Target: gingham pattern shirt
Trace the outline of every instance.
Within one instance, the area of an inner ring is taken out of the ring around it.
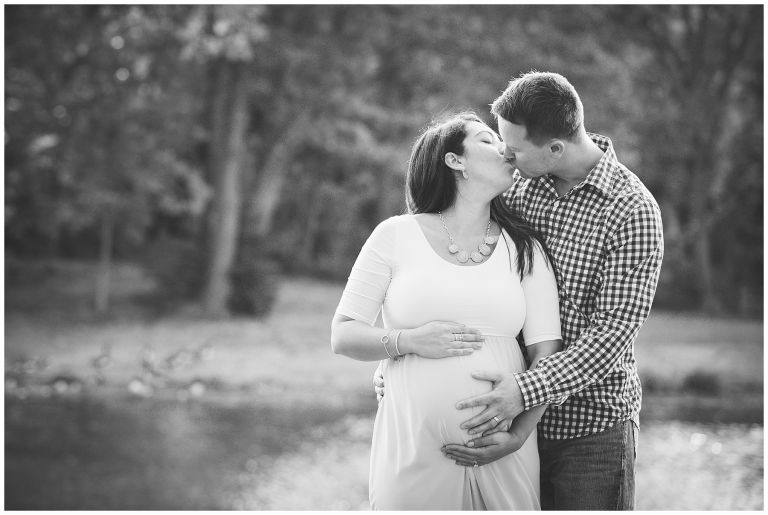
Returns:
[[[508,204],[544,235],[556,265],[564,350],[540,360],[536,368],[516,375],[527,409],[544,404],[550,404],[539,425],[539,435],[548,439],[569,439],[599,432],[629,419],[639,424],[641,392],[633,346],[640,327],[648,317],[658,280],[663,254],[662,223],[658,203],[637,177],[618,161],[610,139],[596,134],[589,134],[593,141],[604,151],[604,155],[583,182],[561,197],[557,194],[551,175],[529,180],[516,174],[514,186],[503,195]]]

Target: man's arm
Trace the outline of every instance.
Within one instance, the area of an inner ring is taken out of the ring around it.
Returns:
[[[510,425],[508,421],[503,421],[491,429],[485,431],[482,436],[473,439],[465,445],[457,444],[446,444],[441,450],[447,458],[455,461],[457,465],[465,466],[484,465],[499,459],[520,449],[530,436],[547,407],[544,405],[536,407],[524,412],[515,418]],[[528,350],[533,360],[529,368],[534,368],[541,359],[562,349],[562,340],[550,340],[531,345]]]
[[[660,212],[653,202],[647,200],[639,204],[610,240],[604,267],[601,271],[602,288],[596,300],[596,310],[590,324],[566,350],[542,359],[535,369],[515,375],[526,410],[544,404],[561,404],[570,396],[599,381],[611,372],[634,340],[641,326],[648,317],[658,281],[664,246]]]

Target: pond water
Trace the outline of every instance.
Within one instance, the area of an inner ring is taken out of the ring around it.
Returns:
[[[241,403],[234,406],[226,403],[121,397],[111,398],[16,398],[5,396],[5,509],[231,509],[233,500],[227,493],[237,489],[238,473],[254,466],[254,460],[266,460],[290,451],[301,443],[308,431],[331,424],[340,415],[323,407],[303,406],[299,411]]]
[[[5,395],[5,509],[155,509],[365,509],[367,505],[367,461],[375,401],[351,397],[344,407],[301,403],[286,407],[256,403],[189,400],[81,395],[69,397],[21,398]],[[659,418],[644,421],[645,447],[667,454],[661,442],[676,438],[686,445],[707,440],[711,455],[715,440],[749,438],[752,474],[762,484],[762,456],[753,456],[756,438],[762,443],[762,412],[753,408],[721,414],[718,424],[703,425],[699,420],[677,421],[673,427]],[[695,418],[695,406],[689,401],[680,413]],[[705,420],[713,411],[705,406],[697,413]],[[655,412],[666,419],[673,408]]]

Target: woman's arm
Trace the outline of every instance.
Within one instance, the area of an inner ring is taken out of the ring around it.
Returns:
[[[436,359],[455,356],[467,355],[482,347],[484,339],[480,331],[452,322],[434,321],[416,328],[400,330],[382,329],[337,313],[332,320],[331,335],[331,345],[334,352],[361,361],[375,361],[412,353],[425,358]]]
[[[514,419],[508,430],[511,433],[517,437],[521,445],[525,442],[538,423],[546,409],[548,405],[541,405],[526,411]],[[562,350],[562,340],[549,340],[527,346],[527,350],[532,362],[528,369],[530,370],[535,368],[541,359]]]

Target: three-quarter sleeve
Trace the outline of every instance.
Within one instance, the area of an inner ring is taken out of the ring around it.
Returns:
[[[363,246],[353,266],[337,309],[336,313],[361,321],[373,326],[382,307],[392,276],[395,264],[394,259],[396,228],[393,217],[382,222],[376,227]]]
[[[523,278],[521,283],[524,292],[526,308],[526,315],[523,328],[523,335],[526,346],[549,340],[555,340],[562,339],[559,309],[559,302],[557,290],[557,285],[553,270],[539,245],[534,245],[533,264],[531,272]]]

